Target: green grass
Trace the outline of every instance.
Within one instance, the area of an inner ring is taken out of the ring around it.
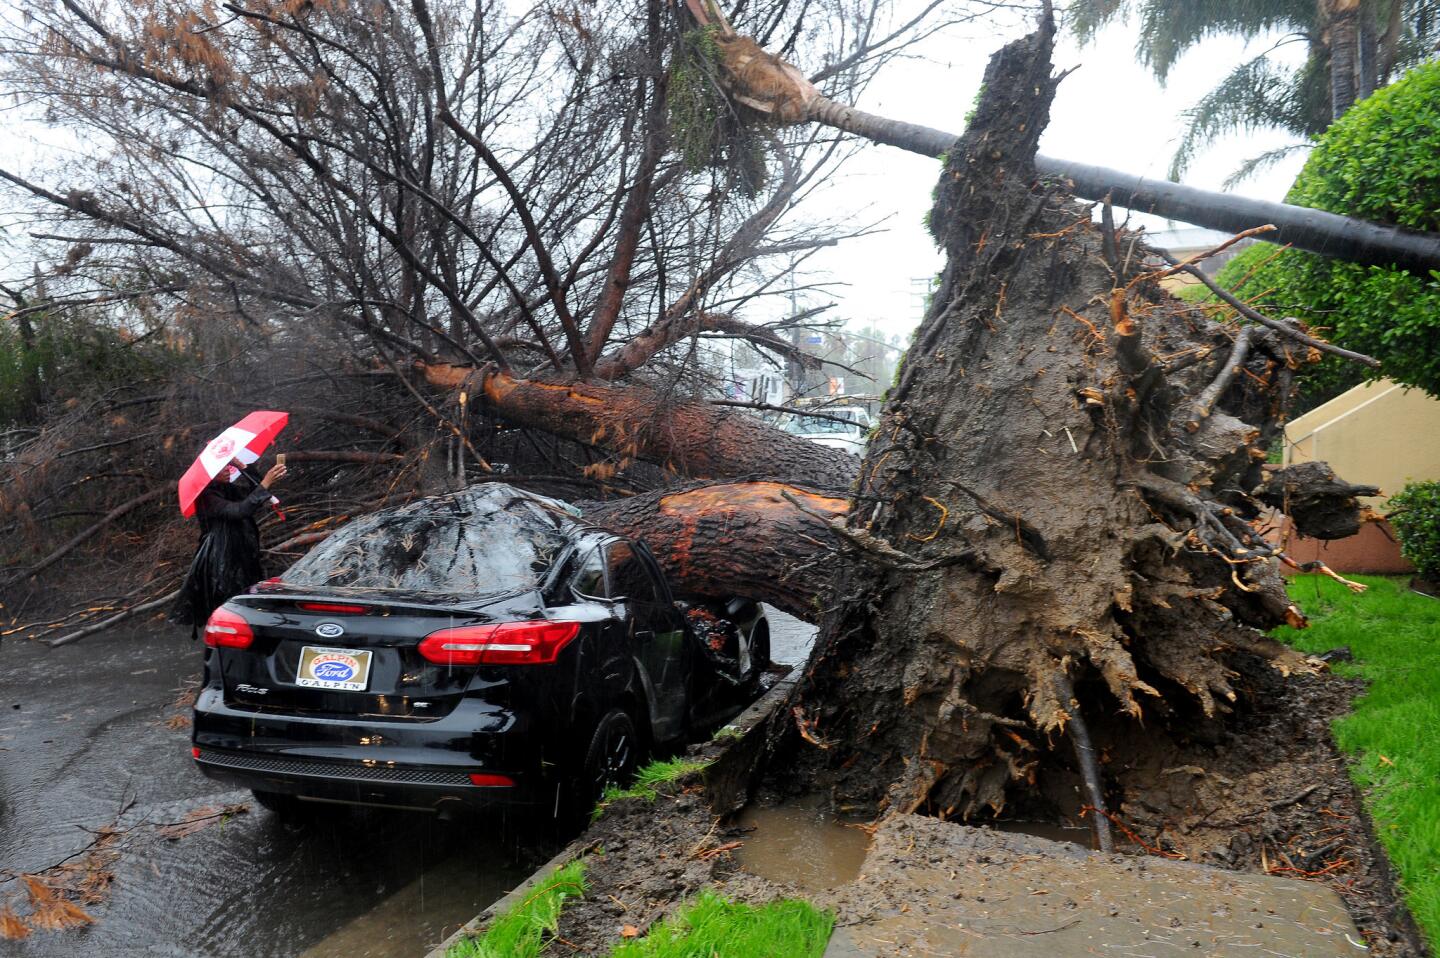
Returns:
[[[731,903],[707,890],[673,917],[652,927],[644,938],[620,943],[611,953],[611,958],[774,958],[820,958],[830,937],[834,922],[834,915],[801,900],[779,900],[759,906]]]
[[[1432,945],[1440,945],[1440,601],[1411,593],[1400,580],[1366,576],[1353,577],[1370,585],[1368,593],[1355,596],[1337,582],[1317,576],[1297,576],[1290,585],[1290,593],[1312,621],[1307,630],[1277,629],[1275,636],[1310,654],[1348,645],[1355,657],[1354,665],[1336,665],[1337,673],[1360,676],[1369,686],[1351,714],[1336,721],[1333,730],[1339,747],[1353,756],[1352,776],[1362,789],[1379,837],[1397,869],[1408,904]]]
[[[536,887],[526,898],[491,922],[482,935],[457,942],[446,951],[446,958],[537,958],[556,933],[559,915],[566,900],[584,894],[586,888],[584,876],[585,866],[584,861],[576,860],[553,873]]]
[[[592,821],[597,820],[606,806],[616,801],[629,798],[638,798],[652,802],[658,797],[660,785],[677,780],[691,773],[702,770],[708,763],[677,758],[653,761],[639,770],[633,783],[627,789],[612,785],[606,788],[592,816]]]

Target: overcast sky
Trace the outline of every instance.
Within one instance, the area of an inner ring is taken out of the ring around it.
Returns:
[[[1049,155],[1164,179],[1183,126],[1181,114],[1238,63],[1274,44],[1276,36],[1258,38],[1249,44],[1223,37],[1207,40],[1179,61],[1163,88],[1135,58],[1138,30],[1133,24],[1116,23],[1082,48],[1071,35],[1062,35],[1054,58],[1057,70],[1079,67],[1061,83],[1040,151]],[[831,278],[849,283],[832,297],[812,297],[811,302],[837,301],[836,313],[853,325],[875,323],[890,332],[906,336],[919,319],[924,285],[910,282],[935,274],[942,262],[922,224],[939,168],[936,161],[889,147],[875,145],[851,160],[832,188],[835,207],[851,210],[857,222],[888,216],[886,233],[850,241],[811,260]],[[877,114],[958,132],[972,103],[990,53],[1025,29],[998,29],[994,23],[971,25],[960,35],[926,45],[927,59],[893,63],[856,105]],[[1183,182],[1215,190],[1243,159],[1294,141],[1288,135],[1267,131],[1228,138],[1198,156]],[[1305,158],[1299,151],[1280,164],[1238,186],[1236,193],[1277,201],[1282,200]],[[1165,228],[1164,220],[1145,216],[1149,229]]]
[[[1083,48],[1068,33],[1061,35],[1054,60],[1058,70],[1079,67],[1062,82],[1040,149],[1049,155],[1164,178],[1183,125],[1181,114],[1236,65],[1271,46],[1278,37],[1265,35],[1248,44],[1227,37],[1211,38],[1179,60],[1164,88],[1135,59],[1137,28],[1122,21],[1109,27]],[[937,273],[942,261],[922,223],[939,170],[937,161],[885,146],[869,146],[859,152],[800,213],[803,217],[844,211],[856,225],[884,219],[884,232],[844,243],[809,260],[810,279],[838,280],[846,285],[802,299],[802,307],[836,302],[828,316],[844,319],[851,326],[873,325],[905,337],[921,317],[925,279]],[[864,110],[958,133],[971,107],[990,53],[1031,28],[1017,16],[1000,13],[926,41],[915,58],[892,62],[856,104]],[[1292,141],[1284,134],[1265,132],[1230,137],[1202,153],[1185,176],[1186,183],[1215,190],[1243,159]],[[9,135],[0,145],[4,160],[63,155],[77,145],[71,133],[20,120],[14,110],[2,114]],[[1241,185],[1236,192],[1267,199],[1282,200],[1305,157],[1299,153]],[[23,243],[24,224],[11,221],[0,226],[0,232]],[[746,317],[756,322],[779,318],[762,314],[772,299]],[[16,256],[10,268],[28,272],[28,260]],[[1152,230],[1167,225],[1154,217],[1143,218]],[[1293,44],[1286,53],[1303,56],[1303,45]],[[919,0],[900,0],[900,11]]]

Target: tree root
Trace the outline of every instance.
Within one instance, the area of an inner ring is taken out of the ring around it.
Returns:
[[[1249,354],[1253,327],[1245,326],[1237,334],[1230,354],[1224,363],[1221,370],[1212,383],[1199,395],[1191,406],[1191,418],[1185,424],[1187,429],[1192,432],[1198,430],[1201,422],[1209,416],[1216,403],[1230,385],[1238,371],[1242,368]]]
[[[1380,361],[1367,355],[1345,349],[1309,335],[1289,323],[1267,317],[1236,297],[1195,266],[1183,263],[1164,250],[1157,253],[1174,267],[1201,282],[1216,296],[1247,319],[1265,326],[1306,346],[1373,368],[1380,368]]]
[[[1090,803],[1098,813],[1091,818],[1100,851],[1107,853],[1113,852],[1114,848],[1109,819],[1107,815],[1099,766],[1088,728],[1084,719],[1070,679],[1062,669],[1054,678],[1062,703],[1068,714],[1067,733],[1070,739]]]

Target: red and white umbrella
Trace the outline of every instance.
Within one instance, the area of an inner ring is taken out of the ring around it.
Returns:
[[[195,502],[208,484],[236,459],[247,465],[254,463],[288,423],[288,412],[257,411],[251,413],[210,441],[179,481],[178,488],[180,509],[184,516],[192,516],[195,511]],[[278,505],[278,500],[272,497],[272,504]]]

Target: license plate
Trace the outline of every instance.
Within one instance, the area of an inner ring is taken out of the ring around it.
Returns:
[[[302,650],[296,680],[299,686],[310,688],[350,691],[364,691],[367,685],[372,655],[371,651],[305,646]]]

